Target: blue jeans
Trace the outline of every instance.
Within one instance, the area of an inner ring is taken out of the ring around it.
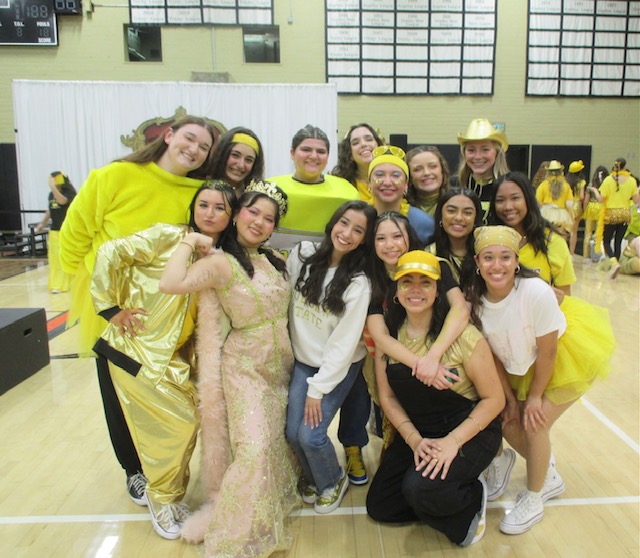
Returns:
[[[322,421],[317,428],[311,429],[309,425],[304,425],[304,412],[308,388],[307,380],[319,370],[296,360],[289,390],[287,414],[286,433],[287,439],[295,451],[307,481],[315,485],[320,492],[337,484],[343,473],[337,458],[334,446],[326,433],[335,415],[347,396],[362,369],[362,360],[352,364],[343,380],[328,394],[324,395],[321,406],[322,410]]]

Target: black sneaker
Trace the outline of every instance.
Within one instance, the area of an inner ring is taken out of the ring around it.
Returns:
[[[145,498],[145,494],[147,481],[146,477],[141,473],[139,472],[135,474],[128,476],[126,481],[127,491],[129,496],[133,502],[141,506],[147,506],[147,502]]]

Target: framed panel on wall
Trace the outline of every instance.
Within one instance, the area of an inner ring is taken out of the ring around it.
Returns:
[[[526,94],[530,96],[553,96],[640,97],[640,0],[529,0],[527,71]]]
[[[326,24],[326,80],[336,84],[340,94],[395,95],[492,95],[494,85],[495,47],[497,28],[497,0],[325,0]]]
[[[147,24],[158,25],[273,25],[273,0],[129,0],[130,23],[141,25]]]

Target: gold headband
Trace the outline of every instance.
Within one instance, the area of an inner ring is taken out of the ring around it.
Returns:
[[[503,246],[512,249],[517,255],[522,237],[516,230],[510,227],[501,225],[489,226],[478,227],[474,232],[475,244],[474,246],[476,255],[485,247],[494,245]]]
[[[255,151],[256,155],[259,155],[260,151],[258,143],[254,138],[249,135],[245,133],[239,133],[235,133],[232,139],[232,143],[240,143],[246,145],[250,147]]]
[[[277,203],[280,218],[284,217],[288,209],[288,201],[286,193],[279,188],[276,183],[272,183],[265,181],[258,181],[252,180],[245,190],[245,192],[257,192],[265,195]]]

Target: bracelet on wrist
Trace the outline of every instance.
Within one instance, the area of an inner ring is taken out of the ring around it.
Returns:
[[[475,423],[475,424],[477,427],[479,432],[481,432],[483,429],[480,424],[473,416],[469,415],[465,420],[470,420]]]
[[[192,251],[195,251],[195,246],[187,241],[183,240],[182,240],[178,243],[180,244],[184,244],[190,247]]]
[[[419,431],[417,430],[413,430],[405,439],[405,443],[407,443],[408,445],[409,440],[413,435],[417,433],[419,434]]]

